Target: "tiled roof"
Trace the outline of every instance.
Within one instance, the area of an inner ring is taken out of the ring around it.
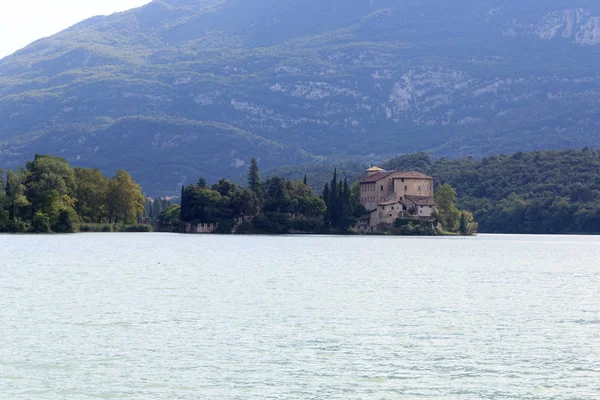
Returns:
[[[360,183],[374,183],[391,175],[395,173],[395,171],[384,171],[372,175],[361,180]]]
[[[391,205],[400,203],[400,202],[396,200],[391,200],[393,201],[381,202],[377,203],[379,207],[380,206]]]
[[[429,196],[421,196],[405,195],[405,199],[409,200],[417,205],[422,206],[435,206],[436,204],[434,198]]]
[[[391,175],[393,179],[426,179],[433,180],[434,178],[415,171],[408,172],[388,171],[381,170],[380,172],[372,174],[372,175],[364,178],[360,183],[374,183]],[[368,172],[373,172],[372,170]]]
[[[413,179],[434,179],[434,178],[423,174],[419,172],[412,171],[410,172],[398,172],[394,175],[394,179],[412,178]]]

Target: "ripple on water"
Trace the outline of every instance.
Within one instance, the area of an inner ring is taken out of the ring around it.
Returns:
[[[598,398],[600,377],[600,300],[600,238],[572,237],[481,236],[470,240],[328,237],[248,237],[94,234],[63,237],[3,237],[0,248],[10,259],[0,257],[0,338],[0,399],[286,399],[498,399],[565,400]]]

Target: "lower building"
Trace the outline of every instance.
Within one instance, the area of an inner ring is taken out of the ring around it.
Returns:
[[[360,183],[360,191],[361,203],[369,213],[358,221],[356,229],[361,232],[376,232],[393,224],[398,219],[425,219],[433,220],[433,215],[437,208],[434,198],[434,179],[418,172],[408,172],[386,171],[377,167],[373,167],[366,171],[366,176]]]

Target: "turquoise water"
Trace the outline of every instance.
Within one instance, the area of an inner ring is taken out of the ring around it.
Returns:
[[[0,236],[0,399],[542,399],[600,399],[600,237],[480,236],[476,238],[300,237],[185,236],[166,234],[86,234],[67,236]]]

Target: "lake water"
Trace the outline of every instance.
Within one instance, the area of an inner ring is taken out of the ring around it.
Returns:
[[[0,236],[0,399],[532,399],[600,399],[600,237],[480,236],[476,238],[304,237],[185,236],[172,234],[86,234],[66,236]]]

